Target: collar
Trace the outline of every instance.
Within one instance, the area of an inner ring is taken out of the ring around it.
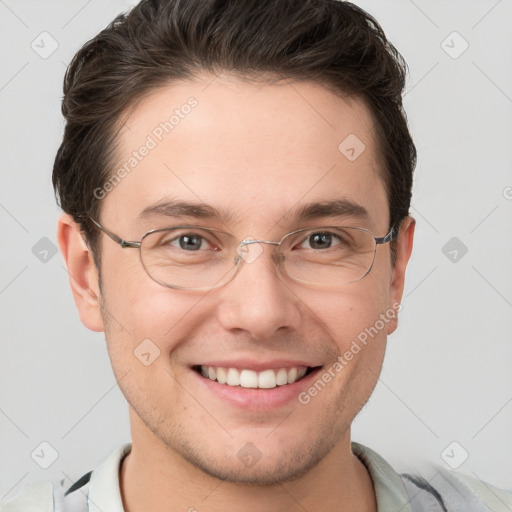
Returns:
[[[119,479],[119,472],[122,459],[131,451],[132,443],[127,443],[115,449],[105,461],[92,472],[90,480],[90,486],[88,496],[88,507],[90,512],[102,512],[106,511],[113,512],[125,512],[122,503]]]
[[[363,445],[356,442],[351,443],[353,453],[357,456],[366,467],[373,482],[376,498],[378,512],[392,510],[396,510],[402,512],[412,512],[410,501],[406,488],[400,475],[377,453],[371,449]]]
[[[351,442],[353,452],[367,468],[373,483],[376,496],[378,511],[397,510],[404,512],[412,512],[407,492],[401,477],[381,456],[371,449],[356,442]],[[132,443],[127,443],[116,448],[102,464],[92,471],[90,482],[90,487],[88,497],[89,512],[101,512],[107,510],[111,512],[125,512],[122,503],[119,480],[120,461],[131,451]]]

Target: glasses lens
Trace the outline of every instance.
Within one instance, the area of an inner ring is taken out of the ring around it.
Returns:
[[[373,265],[376,245],[373,235],[369,231],[357,228],[339,227],[322,227],[298,232],[290,235],[284,239],[281,248],[283,256],[282,261],[286,274],[297,280],[313,284],[336,286],[360,280],[366,275]]]
[[[141,248],[141,256],[143,265],[150,277],[161,284],[169,287],[187,289],[206,289],[218,286],[227,280],[236,269],[233,263],[233,254],[236,243],[231,235],[218,231],[192,227],[155,230],[146,234],[142,241]]]
[[[147,233],[142,240],[141,249],[142,264],[151,278],[159,283],[172,288],[204,290],[219,286],[229,281],[237,271],[240,258],[236,255],[237,242],[232,235],[211,229],[187,226],[186,227],[160,229]],[[280,262],[285,274],[294,279],[305,283],[332,286],[339,286],[362,279],[370,270],[374,262],[376,244],[373,235],[366,229],[328,226],[319,228],[303,230],[287,235],[278,250],[281,254]]]

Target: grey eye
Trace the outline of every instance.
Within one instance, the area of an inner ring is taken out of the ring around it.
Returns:
[[[168,243],[176,247],[175,241],[179,243],[179,248],[188,251],[196,251],[201,249],[206,242],[202,236],[195,234],[185,234],[178,237]]]
[[[309,235],[307,239],[302,243],[306,243],[310,246],[305,248],[318,249],[327,249],[331,247],[336,239],[339,243],[343,241],[336,235],[332,233],[328,232],[316,232]]]

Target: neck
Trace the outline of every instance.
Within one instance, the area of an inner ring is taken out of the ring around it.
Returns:
[[[119,474],[121,495],[125,512],[195,512],[214,512],[231,509],[253,512],[264,510],[270,512],[297,512],[321,510],[357,510],[363,512],[377,512],[376,499],[372,481],[364,465],[352,452],[350,442],[350,431],[336,444],[325,458],[305,475],[295,480],[269,486],[252,486],[220,480],[201,471],[160,441],[148,429],[132,429],[132,450],[123,460]]]

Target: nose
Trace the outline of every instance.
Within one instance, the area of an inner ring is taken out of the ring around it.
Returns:
[[[244,260],[237,274],[232,281],[221,288],[219,305],[217,309],[219,321],[226,330],[246,331],[256,339],[269,339],[279,331],[292,330],[298,329],[300,321],[301,300],[291,286],[290,282],[283,276],[279,274],[276,264],[275,250],[273,246],[259,243],[252,243],[241,247],[243,253],[239,253]]]

